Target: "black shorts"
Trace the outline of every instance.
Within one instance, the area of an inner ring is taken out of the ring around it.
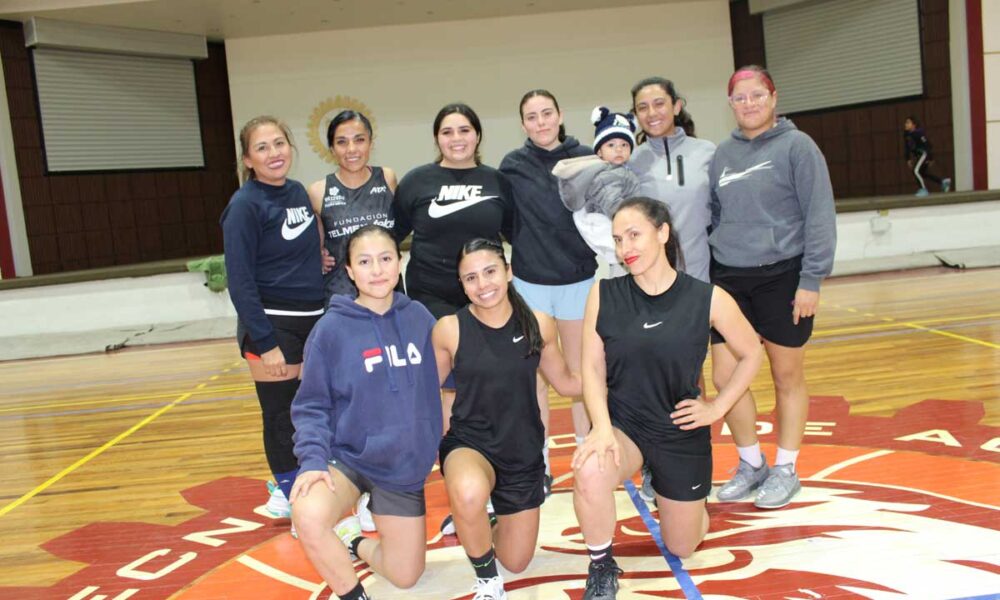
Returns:
[[[539,450],[540,463],[537,468],[520,471],[506,470],[500,467],[488,456],[477,449],[459,440],[454,436],[446,434],[439,445],[439,458],[443,476],[445,461],[449,453],[458,448],[468,448],[480,453],[489,462],[495,473],[495,485],[490,495],[495,514],[500,515],[508,515],[536,508],[542,505],[545,499],[544,486],[545,466]]]
[[[294,310],[264,308],[267,310],[279,310],[290,312],[319,313],[303,315],[284,315],[266,314],[273,327],[276,339],[285,359],[286,364],[293,365],[303,363],[303,352],[306,340],[314,325],[322,316],[322,303],[316,306],[300,307]],[[240,348],[241,356],[245,359],[249,353],[259,357],[262,353],[251,338],[243,322],[238,319],[236,337]]]
[[[444,298],[435,294],[417,289],[411,287],[408,295],[412,300],[416,300],[425,306],[435,319],[441,319],[442,317],[455,314],[458,310],[468,304],[468,300],[463,296],[461,300],[454,298]]]
[[[798,287],[802,256],[759,267],[740,268],[723,265],[713,260],[710,269],[712,282],[730,294],[738,304],[743,314],[761,337],[768,341],[781,346],[797,348],[803,346],[810,338],[813,328],[814,317],[801,317],[797,326],[793,322],[793,303]],[[711,334],[711,344],[725,343],[724,337],[713,328]]]
[[[410,517],[420,517],[426,515],[426,508],[424,490],[409,492],[397,492],[378,487],[369,479],[337,459],[332,459],[327,462],[331,467],[342,473],[362,493],[370,493],[369,508],[373,514],[380,515]]]
[[[699,501],[709,496],[712,484],[712,470],[713,466],[710,427],[704,427],[698,430],[689,438],[678,441],[658,441],[654,443],[644,441],[644,436],[639,435],[613,418],[612,425],[623,432],[639,449],[645,462],[651,473],[651,482],[655,492],[665,498],[677,501]]]

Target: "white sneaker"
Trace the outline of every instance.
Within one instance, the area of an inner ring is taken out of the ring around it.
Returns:
[[[368,507],[370,498],[370,493],[363,493],[360,497],[355,508],[355,514],[358,518],[360,522],[361,530],[365,532],[373,532],[377,531],[372,514]]]
[[[334,530],[335,533],[348,549],[350,555],[353,560],[359,559],[351,550],[351,542],[362,535],[360,523],[357,517],[353,515],[342,520],[335,525]]]
[[[498,575],[488,579],[477,579],[475,584],[471,590],[476,593],[471,600],[506,600],[506,595],[503,584],[502,576]]]
[[[291,515],[291,505],[278,485],[272,481],[268,481],[267,486],[270,496],[264,508],[272,516],[276,518],[289,518]]]

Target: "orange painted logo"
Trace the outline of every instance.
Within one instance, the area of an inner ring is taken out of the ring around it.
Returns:
[[[823,598],[986,598],[1000,590],[1000,517],[996,506],[1000,481],[1000,428],[982,426],[983,406],[972,402],[926,401],[887,417],[851,416],[843,398],[813,398],[804,449],[797,467],[804,489],[791,505],[779,511],[757,511],[750,502],[722,504],[710,501],[711,529],[703,545],[682,565],[705,597],[815,600]],[[89,565],[49,588],[0,588],[0,598],[67,598],[81,600],[253,598],[326,599],[331,595],[288,530],[288,520],[272,520],[254,511],[264,494],[261,481],[229,477],[183,491],[185,499],[207,513],[173,527],[136,523],[96,523],[47,542],[42,548],[56,556]],[[505,577],[509,598],[581,599],[586,576],[587,556],[572,507],[572,480],[568,469],[572,434],[553,436],[552,462],[557,484],[542,510],[537,556],[524,574]],[[448,512],[447,501],[439,474],[434,472],[427,483],[429,541],[426,573],[413,590],[398,590],[359,563],[358,574],[374,598],[469,598],[474,575],[456,538],[436,535],[441,520]],[[618,598],[686,598],[624,490],[618,492],[615,558],[625,572]],[[729,437],[720,425],[713,431],[716,453],[715,482],[725,481],[737,458]],[[767,455],[773,456],[773,419],[763,416],[757,426]],[[552,431],[571,431],[567,409],[552,413]]]

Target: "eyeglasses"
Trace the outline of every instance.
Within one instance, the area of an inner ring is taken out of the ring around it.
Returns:
[[[763,104],[771,95],[769,91],[758,90],[747,94],[735,94],[729,97],[730,104],[734,106],[739,105],[746,105],[750,104],[757,105]]]

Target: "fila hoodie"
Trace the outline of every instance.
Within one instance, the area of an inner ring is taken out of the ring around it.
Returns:
[[[339,461],[368,478],[378,487],[401,492],[420,491],[433,465],[442,433],[442,416],[438,373],[430,335],[435,321],[425,306],[397,292],[388,312],[381,316],[344,295],[333,295],[328,312],[318,321],[307,340],[301,385],[292,403],[291,416],[294,427],[294,448],[301,470],[325,470],[329,460]]]
[[[758,267],[802,256],[798,288],[818,292],[822,280],[831,273],[836,245],[836,215],[831,183],[824,156],[810,137],[798,130],[790,120],[781,116],[774,127],[750,141],[738,128],[719,145],[710,168],[713,230],[709,238],[714,260],[723,265],[734,267]]]
[[[229,292],[239,319],[245,326],[260,352],[267,352],[278,345],[273,328],[264,311],[265,306],[278,308],[307,303],[322,307],[324,295],[319,232],[307,192],[298,181],[288,180],[281,186],[270,185],[249,179],[233,196],[221,215],[224,243],[224,250]]]

